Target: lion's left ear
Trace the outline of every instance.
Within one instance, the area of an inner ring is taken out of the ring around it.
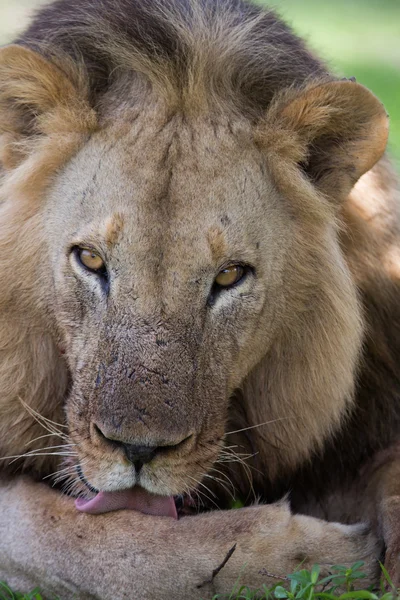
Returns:
[[[388,140],[388,117],[382,104],[368,89],[357,83],[347,80],[340,80],[307,87],[300,92],[290,90],[277,98],[268,111],[263,126],[268,138],[268,147],[285,154],[297,162],[316,186],[326,195],[337,201],[346,197],[357,180],[375,164],[383,154]]]
[[[64,57],[64,63],[58,65],[36,52],[24,46],[13,44],[0,49],[0,131],[2,138],[0,160],[6,168],[14,168],[29,150],[30,142],[39,136],[89,130],[94,127],[96,117],[88,102],[88,87],[83,74],[78,65]]]

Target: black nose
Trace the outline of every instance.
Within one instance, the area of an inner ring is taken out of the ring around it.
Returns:
[[[143,465],[150,462],[155,456],[157,452],[157,448],[155,447],[122,443],[121,444],[126,456],[131,463],[135,466],[136,470],[140,470]]]
[[[181,439],[176,443],[155,446],[135,444],[129,443],[119,439],[113,435],[107,432],[106,428],[100,428],[94,421],[91,425],[91,436],[93,440],[102,440],[108,444],[109,446],[123,450],[127,458],[134,466],[136,471],[140,471],[144,464],[151,462],[156,455],[167,453],[172,450],[181,448],[183,444],[193,438],[193,433]]]

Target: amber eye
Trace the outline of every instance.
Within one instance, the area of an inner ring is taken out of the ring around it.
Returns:
[[[240,265],[231,265],[220,271],[216,278],[215,277],[215,282],[218,286],[226,288],[234,285],[240,281],[244,275],[245,271],[244,267]]]
[[[86,249],[78,248],[77,253],[79,260],[86,269],[93,271],[97,273],[104,274],[105,272],[105,264],[102,258],[98,254],[91,250]]]

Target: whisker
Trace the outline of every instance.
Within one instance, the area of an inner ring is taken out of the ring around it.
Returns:
[[[260,453],[258,452],[246,454],[242,453],[230,452],[224,452],[224,450],[220,450],[220,455],[224,457],[227,456],[231,456],[233,455],[242,460],[247,460],[254,457]]]
[[[38,452],[36,453],[24,454],[4,457],[0,457],[0,461],[10,460],[11,465],[19,459],[30,458],[38,456],[56,456],[71,457],[75,457],[79,455],[77,453],[57,452]]]
[[[260,471],[253,466],[246,463],[244,459],[238,455],[235,451],[231,449],[230,452],[226,452],[224,455],[219,457],[216,462],[217,463],[223,464],[223,463],[227,464],[230,462],[235,463],[239,463],[242,468],[249,483],[250,489],[248,498],[251,495],[256,496],[254,488],[253,481],[252,471],[257,472],[262,475]],[[231,454],[231,456],[228,455]]]
[[[245,463],[245,461],[258,455],[258,452],[251,454],[244,455],[236,452],[232,449],[230,452],[225,452],[224,449],[221,449],[220,454],[216,462],[219,462],[220,464],[227,463],[240,463],[245,470],[250,469],[255,472],[263,476],[263,473],[253,465]]]
[[[210,494],[216,498],[216,496],[205,484],[191,476],[187,476],[195,482],[198,487],[200,485],[206,489]],[[203,495],[206,498],[211,502],[219,509],[220,508],[215,501],[211,498],[202,490],[200,490],[197,486],[196,490],[199,494]]]
[[[8,456],[4,457],[0,457],[0,460],[4,461],[13,459],[16,460],[20,458],[29,458],[35,456],[71,456],[75,457],[79,455],[77,453],[67,452],[36,452],[34,453]]]
[[[82,495],[82,490],[81,483],[78,479],[74,478],[71,478],[69,482],[67,482],[62,486],[62,490],[65,495],[71,496]]]
[[[57,477],[66,476],[71,473],[72,475],[72,473],[75,468],[75,466],[70,465],[63,468],[53,472],[43,477],[42,480],[45,480],[53,477]]]
[[[234,500],[235,500],[234,492],[234,488],[233,487],[233,491],[229,489],[226,482],[222,479],[209,474],[205,474],[204,477],[212,480],[215,481],[220,484],[223,489],[229,494],[233,501]]]
[[[242,432],[260,427],[277,422],[293,418],[289,416],[285,417],[279,418],[255,425],[249,426],[245,428],[237,430],[231,431],[225,433],[225,436],[234,434]]]
[[[52,446],[48,446],[41,448],[33,449],[25,453],[24,452],[24,456],[28,456],[36,452],[38,452],[44,450],[56,449],[60,448],[65,449],[71,447],[77,446],[77,444],[76,444],[68,443],[70,444],[65,444]]]
[[[47,418],[42,415],[36,411],[31,407],[20,397],[19,396],[19,400],[24,407],[32,416],[34,415],[39,419],[45,422],[49,425],[57,427],[66,428],[67,430],[67,425],[58,423]]]
[[[235,487],[232,481],[228,475],[228,474],[218,469],[217,469],[213,466],[211,473],[215,472],[220,474],[220,475],[224,477],[231,486],[234,491],[235,489]]]
[[[29,441],[24,445],[27,446],[28,446],[39,440],[50,437],[55,437],[53,436],[59,437],[62,439],[68,440],[69,438],[66,434],[60,433],[49,433],[40,436]]]

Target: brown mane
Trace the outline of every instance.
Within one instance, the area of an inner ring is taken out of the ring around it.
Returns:
[[[86,65],[93,103],[98,105],[105,92],[130,84],[132,71],[149,82],[169,100],[172,109],[179,107],[192,110],[221,105],[225,112],[228,106],[249,118],[260,118],[276,92],[288,86],[302,84],[307,78],[326,76],[326,69],[308,50],[300,39],[270,10],[265,11],[241,0],[202,0],[198,2],[189,0],[140,2],[105,0],[95,3],[59,0],[39,12],[34,22],[18,42],[51,54],[63,52]]]

